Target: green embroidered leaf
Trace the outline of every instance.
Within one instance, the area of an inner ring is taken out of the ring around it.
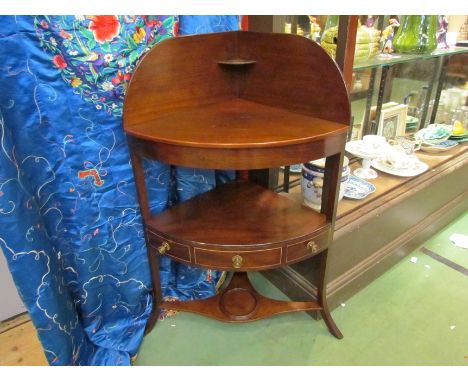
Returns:
[[[129,64],[132,64],[137,61],[140,55],[138,51],[133,51],[129,56]]]
[[[168,29],[172,26],[174,22],[173,17],[169,17],[165,19],[162,24],[164,28]]]
[[[89,49],[90,50],[91,50],[96,46],[96,42],[95,42],[94,38],[90,38],[92,39],[88,39],[87,44],[87,45]]]
[[[81,27],[80,30],[80,32],[86,39],[91,40],[95,42],[95,41],[94,37],[93,32],[86,28]],[[89,43],[88,44],[89,46]]]
[[[127,43],[131,50],[132,49],[137,49],[137,45],[136,44],[131,36],[128,36],[127,39]]]
[[[90,74],[85,74],[86,81],[89,83],[93,83],[94,82],[92,76],[88,75]]]
[[[89,68],[91,73],[93,77],[94,82],[96,83],[98,79],[98,75],[94,68],[95,67],[91,64],[89,64]]]
[[[110,50],[110,45],[108,41],[105,41],[107,42],[101,44],[101,47],[104,51],[109,52]]]
[[[102,75],[112,75],[116,73],[116,69],[111,67],[107,67],[105,68],[100,71]]]

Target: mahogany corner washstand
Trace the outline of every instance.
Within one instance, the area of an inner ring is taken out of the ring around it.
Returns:
[[[182,37],[167,40],[153,47],[139,64],[130,83],[125,100],[123,122],[128,141],[144,224],[153,284],[153,311],[147,326],[148,333],[157,321],[161,309],[188,311],[228,322],[247,322],[286,312],[315,310],[320,312],[330,332],[339,339],[343,337],[329,313],[326,301],[327,250],[332,237],[344,148],[350,117],[350,108],[346,87],[339,70],[331,58],[315,42],[294,35],[247,32],[226,32]],[[149,210],[142,159],[150,158],[174,165],[200,168],[245,170],[264,169],[310,161],[326,156],[321,212],[317,212],[260,186],[241,179],[225,184],[153,216]],[[307,259],[312,256],[321,256],[317,301],[296,302],[272,300],[257,293],[249,281],[247,272],[271,269]],[[159,276],[159,258],[162,254],[191,266],[235,272],[229,283],[212,298],[187,302],[162,300]]]

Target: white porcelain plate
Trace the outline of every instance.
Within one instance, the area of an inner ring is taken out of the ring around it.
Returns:
[[[392,167],[386,163],[384,159],[374,159],[371,163],[372,167],[380,171],[393,175],[403,177],[410,177],[419,175],[426,171],[430,167],[425,163],[420,161],[416,161],[412,167],[408,168],[398,168]]]
[[[372,184],[354,175],[350,175],[346,187],[344,194],[344,198],[355,199],[363,199],[371,193],[376,192],[376,187]]]
[[[364,159],[368,158],[369,159],[379,157],[385,155],[385,151],[388,147],[388,143],[379,146],[373,147],[367,144],[364,141],[361,140],[357,141],[353,141],[347,142],[345,147],[346,151],[355,156]]]

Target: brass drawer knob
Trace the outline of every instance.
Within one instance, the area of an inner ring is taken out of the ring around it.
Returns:
[[[311,251],[313,253],[317,253],[319,248],[317,244],[312,240],[307,243],[307,249]]]
[[[239,255],[236,255],[232,257],[232,263],[234,268],[239,268],[241,267],[243,262],[243,258]]]
[[[170,250],[170,246],[168,242],[164,241],[161,246],[158,247],[157,250],[161,255],[163,255],[168,251]]]

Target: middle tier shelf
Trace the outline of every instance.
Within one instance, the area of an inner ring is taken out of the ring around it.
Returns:
[[[330,225],[325,216],[286,197],[249,182],[237,181],[219,186],[208,192],[197,196],[153,216],[147,223],[147,232],[150,245],[155,249],[167,242],[169,249],[166,254],[180,261],[201,267],[230,270],[236,269],[249,270],[261,270],[302,260],[319,253],[328,246],[330,235]]]

